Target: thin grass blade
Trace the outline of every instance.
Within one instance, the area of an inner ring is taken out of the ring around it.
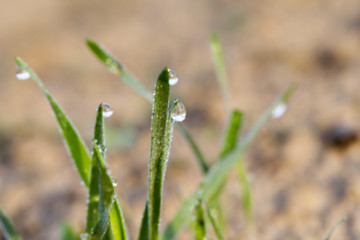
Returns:
[[[98,170],[99,184],[99,218],[95,226],[91,230],[88,236],[88,240],[101,240],[104,236],[108,230],[109,225],[110,221],[110,214],[113,203],[114,202],[115,192],[111,177],[108,175],[106,167],[98,146],[94,140],[93,155],[93,164],[97,166]]]
[[[152,101],[152,96],[150,92],[142,85],[136,77],[127,70],[125,68],[118,60],[105,50],[105,48],[100,45],[89,39],[88,40],[87,38],[86,43],[90,49],[106,66],[110,71],[120,77],[122,81],[123,81],[137,92],[142,96],[149,101]]]
[[[151,92],[143,86],[139,80],[130,72],[126,68],[123,64],[122,64],[103,47],[99,44],[93,41],[88,39],[86,42],[91,51],[105,64],[110,71],[120,76],[123,81],[127,84],[134,90],[143,97],[151,104],[153,99]],[[190,134],[185,127],[180,123],[175,124],[179,127],[181,133],[185,139],[189,144],[195,155],[199,165],[203,171],[205,173],[208,168],[208,166],[203,155],[200,150],[198,146],[194,141]]]
[[[124,219],[122,211],[118,200],[116,196],[115,197],[114,203],[113,205],[110,213],[110,217],[111,225],[114,237],[114,240],[127,240],[128,238]]]
[[[210,221],[216,235],[219,240],[224,240],[223,228],[219,223],[219,217],[218,215],[220,211],[213,210],[217,208],[213,208],[207,207],[206,210],[207,215]]]
[[[61,240],[81,240],[80,236],[77,234],[75,232],[72,228],[68,223],[63,223],[61,226],[60,233],[61,231]]]
[[[165,175],[167,161],[169,154],[172,129],[173,124],[169,115],[169,99],[170,95],[169,72],[166,67],[160,74],[156,83],[154,95],[154,99],[152,116],[150,149],[149,164],[149,179],[148,196],[150,232],[150,240],[157,240],[159,228],[161,208],[163,183]]]
[[[217,77],[218,82],[223,96],[225,108],[227,112],[229,112],[231,105],[231,98],[228,83],[225,65],[224,57],[222,47],[218,38],[216,34],[212,33],[210,37],[211,48],[215,64],[215,66]]]
[[[90,166],[91,158],[88,150],[81,137],[65,113],[52,95],[48,91],[40,79],[33,70],[29,67],[27,63],[22,60],[20,57],[15,58],[18,65],[31,75],[32,79],[36,82],[41,89],[45,95],[54,113],[67,147],[82,180],[87,187],[89,184],[89,178]]]
[[[272,111],[280,104],[285,104],[291,94],[294,90],[294,86],[291,86],[277,99],[274,102],[264,113],[250,130],[242,141],[240,141],[237,147],[217,162],[209,171],[205,176],[202,182],[203,200],[206,202],[211,201],[216,193],[217,194],[223,185],[223,182],[229,172],[247,147],[256,135],[260,129],[271,117]],[[196,204],[198,189],[184,202],[171,222],[167,226],[160,239],[168,240],[176,238],[175,237],[184,226],[188,224],[191,218],[193,210]]]
[[[201,201],[198,201],[198,202],[195,207],[195,222],[194,226],[195,234],[195,240],[204,240],[206,237],[206,227],[205,216]]]
[[[331,229],[330,231],[324,239],[325,240],[330,240],[335,230],[343,223],[348,220],[347,216],[345,216],[339,220]]]
[[[147,200],[145,205],[144,212],[145,213],[143,213],[141,225],[139,233],[138,240],[149,240],[150,236],[150,228],[148,206],[148,202]]]
[[[5,236],[6,240],[20,240],[22,239],[13,225],[6,215],[0,210],[0,226]]]

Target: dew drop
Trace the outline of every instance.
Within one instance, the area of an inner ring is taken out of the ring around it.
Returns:
[[[186,109],[184,105],[181,101],[177,101],[179,102],[176,102],[171,111],[171,117],[174,121],[178,122],[182,122],[186,117]]]
[[[169,75],[169,85],[173,86],[173,85],[177,84],[178,80],[177,74],[174,70],[170,69],[168,69]]]
[[[274,109],[272,112],[272,117],[275,118],[279,118],[286,112],[287,106],[285,103],[279,103]]]
[[[21,67],[18,65],[16,65],[16,69],[15,70],[16,76],[18,80],[26,80],[30,78],[30,74]]]
[[[80,236],[81,240],[86,240],[88,238],[88,234],[87,233],[84,233],[80,234]]]
[[[118,184],[117,179],[113,177],[111,177],[113,187],[116,187]]]
[[[112,115],[114,111],[112,107],[108,104],[106,103],[102,103],[103,111],[103,117],[107,118],[111,116],[112,116]]]
[[[84,181],[80,181],[80,183],[82,186],[86,186],[85,185]]]

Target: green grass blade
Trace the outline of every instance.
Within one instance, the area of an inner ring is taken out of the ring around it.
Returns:
[[[153,99],[151,92],[145,88],[135,76],[131,73],[113,56],[109,52],[105,50],[105,48],[95,42],[91,40],[86,40],[86,42],[91,51],[107,66],[110,71],[116,73],[114,74],[120,75],[121,79],[127,84],[134,90],[151,103]],[[187,141],[193,151],[200,166],[204,172],[208,169],[208,165],[207,165],[204,157],[196,143],[193,140],[186,128],[180,123],[175,124],[180,128],[180,132]]]
[[[207,217],[208,215],[211,224],[218,239],[220,240],[224,240],[224,237],[222,228],[219,223],[219,222],[218,218],[223,216],[218,216],[219,213],[221,213],[221,211],[217,211],[216,208],[207,206],[209,207],[206,208]]]
[[[113,203],[114,202],[115,192],[111,177],[108,175],[106,167],[102,156],[99,148],[96,142],[94,140],[93,157],[93,164],[97,167],[98,171],[99,193],[99,218],[95,226],[91,230],[88,236],[88,240],[101,240],[104,236],[108,230],[110,221],[110,214]]]
[[[201,168],[203,173],[205,173],[208,171],[209,167],[202,153],[197,145],[183,124],[179,123],[175,124],[177,125],[179,130],[191,147]]]
[[[202,240],[206,238],[206,227],[205,216],[204,211],[200,200],[198,202],[195,207],[195,222],[194,226],[195,234],[195,240]]]
[[[103,62],[110,71],[118,75],[121,79],[123,81],[137,92],[142,96],[149,101],[152,101],[152,96],[150,92],[142,85],[136,77],[127,70],[125,68],[118,60],[109,53],[100,45],[89,39],[86,42],[91,51]]]
[[[45,87],[40,79],[36,74],[21,58],[17,57],[16,60],[17,64],[30,74],[33,79],[38,85],[41,89],[45,95],[54,113],[67,147],[77,169],[83,182],[87,187],[89,184],[89,175],[91,158],[87,148],[82,139],[75,128],[72,124],[67,116],[55,99],[48,91]]]
[[[6,239],[9,240],[20,240],[22,239],[11,222],[4,213],[0,210],[0,226],[4,234]]]
[[[340,225],[346,221],[347,221],[348,218],[345,216],[339,220],[331,229],[330,231],[324,239],[325,240],[330,240],[334,232]]]
[[[209,171],[205,176],[202,183],[203,199],[206,203],[212,200],[215,194],[217,194],[222,187],[224,180],[231,169],[247,147],[256,135],[262,126],[269,120],[274,109],[280,104],[286,103],[291,94],[295,89],[291,86],[277,99],[274,102],[265,112],[250,130],[243,140],[239,142],[235,149],[230,152],[217,162]],[[195,191],[191,197],[183,203],[176,215],[166,228],[162,236],[162,239],[167,240],[173,239],[184,226],[188,224],[191,218],[193,209],[194,209],[197,199],[198,191]]]
[[[60,233],[61,231],[61,240],[81,240],[80,236],[74,232],[74,231],[71,226],[67,223],[63,223],[61,226]]]
[[[223,97],[224,101],[225,109],[229,112],[231,105],[231,99],[230,92],[228,86],[228,82],[226,72],[224,57],[222,48],[217,36],[214,32],[210,37],[211,48],[215,64],[216,74],[217,74],[217,78]]]
[[[150,236],[149,216],[148,207],[148,201],[146,201],[146,202],[143,215],[139,233],[138,240],[149,240]]]
[[[243,113],[237,110],[233,110],[231,114],[228,124],[225,131],[224,138],[222,146],[219,157],[219,159],[223,159],[222,158],[236,147],[238,136],[242,126],[243,118]]]
[[[110,218],[112,229],[114,236],[114,240],[127,240],[128,238],[123,215],[118,199],[115,197],[114,203],[111,210],[110,214]]]
[[[165,175],[166,165],[169,153],[173,122],[172,124],[169,114],[169,99],[170,95],[169,74],[168,70],[166,67],[160,74],[156,83],[154,97],[151,131],[150,153],[149,160],[149,181],[148,196],[149,212],[150,234],[150,239],[155,240],[158,238],[158,234],[160,219],[163,183]]]

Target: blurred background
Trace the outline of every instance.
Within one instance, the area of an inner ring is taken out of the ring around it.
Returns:
[[[246,153],[245,160],[251,176],[258,239],[323,239],[332,226],[346,214],[350,219],[335,232],[334,239],[360,239],[360,145],[357,139],[360,126],[360,2],[356,0],[320,0],[218,1],[214,0],[182,1],[147,1],[143,0],[123,1],[65,0],[61,1],[17,0],[2,1],[0,12],[0,207],[12,220],[24,238],[32,240],[59,239],[60,224],[66,220],[79,232],[84,228],[86,213],[86,193],[67,153],[50,108],[42,93],[32,80],[20,81],[15,78],[14,56],[21,56],[37,73],[68,114],[90,147],[97,105],[101,102],[109,103],[114,109],[113,117],[106,119],[108,150],[108,160],[112,174],[118,181],[117,191],[122,197],[128,227],[135,240],[146,196],[147,165],[150,135],[151,105],[113,75],[95,58],[85,45],[85,39],[90,38],[104,45],[111,52],[152,91],[156,78],[163,67],[168,66],[178,73],[179,83],[171,89],[173,97],[178,97],[187,107],[187,117],[184,122],[210,163],[214,162],[218,153],[226,117],[216,77],[209,41],[210,33],[216,32],[223,46],[232,99],[233,107],[244,111],[246,115],[244,130],[248,130],[274,98],[294,82],[299,87],[289,102],[287,113],[281,118],[272,120],[262,130]],[[163,227],[174,214],[180,204],[198,185],[202,175],[189,146],[175,130],[164,190]],[[244,239],[245,223],[240,201],[240,188],[234,172],[221,198],[228,221],[228,239]],[[191,239],[185,232],[179,239]]]

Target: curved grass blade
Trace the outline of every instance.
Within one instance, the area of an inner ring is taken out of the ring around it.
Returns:
[[[87,38],[86,43],[90,49],[107,67],[111,72],[116,74],[128,85],[143,96],[143,97],[149,101],[152,101],[152,96],[150,92],[140,83],[138,79],[134,77],[131,73],[128,72],[123,65],[121,65],[119,61],[109,53],[101,46],[93,41]]]
[[[124,82],[130,86],[134,90],[151,103],[153,99],[151,92],[145,88],[135,76],[131,73],[113,56],[109,52],[105,50],[105,48],[93,41],[89,39],[86,42],[91,51],[107,66],[110,71],[118,74]],[[181,133],[185,139],[186,139],[194,153],[198,162],[204,173],[209,168],[206,162],[204,157],[196,143],[194,142],[189,133],[186,129],[181,123],[177,123]]]
[[[11,222],[4,213],[0,210],[0,226],[3,231],[4,234],[6,239],[9,240],[20,240],[22,239]]]
[[[201,201],[198,201],[198,202],[195,207],[195,222],[194,226],[195,234],[195,240],[201,240],[206,239],[206,229],[205,216]]]
[[[81,240],[80,236],[75,233],[71,226],[67,223],[63,223],[61,226],[61,240]]]
[[[158,235],[161,209],[162,193],[163,183],[165,175],[167,160],[168,160],[173,124],[169,112],[169,99],[170,95],[169,72],[166,67],[160,74],[156,83],[154,95],[154,99],[152,115],[150,151],[149,162],[149,182],[148,193],[150,236],[150,240],[158,240]]]
[[[227,127],[225,131],[224,138],[221,150],[219,155],[219,159],[223,159],[222,158],[236,147],[238,136],[241,130],[243,121],[243,113],[237,110],[233,110],[231,114]]]
[[[329,233],[327,235],[324,240],[330,240],[334,232],[338,227],[339,226],[346,221],[347,221],[348,217],[347,219],[347,216],[345,216],[339,220],[331,229]]]
[[[240,157],[263,125],[270,119],[273,111],[278,105],[286,102],[294,90],[294,86],[290,86],[279,98],[275,100],[273,104],[268,108],[247,134],[244,139],[240,141],[236,148],[227,154],[214,165],[205,176],[202,182],[203,201],[208,202],[219,192],[223,185],[223,182],[229,172],[236,162],[238,162]],[[174,239],[175,237],[184,226],[188,224],[191,218],[193,209],[194,209],[197,199],[198,191],[195,191],[188,200],[184,202],[171,222],[169,223],[161,237],[161,239],[167,240]]]
[[[101,240],[107,232],[109,227],[110,219],[110,213],[114,200],[115,195],[115,191],[113,186],[111,177],[108,175],[106,167],[98,146],[94,140],[93,155],[93,161],[94,166],[98,169],[99,195],[99,218],[95,226],[91,230],[88,236],[87,240]]]
[[[114,240],[127,240],[128,238],[124,219],[123,214],[121,210],[119,202],[115,194],[115,199],[110,213],[110,217],[111,225],[114,237]]]
[[[210,207],[207,207],[206,210],[207,216],[208,216],[214,230],[216,235],[219,240],[224,240],[224,236],[222,232],[222,227],[220,226],[218,218],[219,218],[217,214],[220,213],[217,211],[213,209],[215,208],[211,209]]]
[[[18,65],[28,72],[41,89],[45,95],[54,113],[61,132],[66,143],[66,145],[83,182],[87,187],[89,184],[89,178],[90,164],[91,160],[90,155],[81,137],[76,130],[65,113],[52,95],[48,91],[45,87],[40,79],[32,69],[20,58],[16,57],[15,59]]]
[[[210,37],[211,48],[215,64],[215,66],[217,77],[218,82],[223,96],[225,108],[228,113],[230,111],[231,103],[231,99],[230,92],[228,86],[228,82],[226,72],[224,57],[222,48],[217,36],[215,33],[212,33]]]
[[[143,213],[141,225],[139,233],[138,240],[149,240],[150,234],[149,218],[148,205],[149,205],[147,200],[145,205],[144,212],[145,213]]]

